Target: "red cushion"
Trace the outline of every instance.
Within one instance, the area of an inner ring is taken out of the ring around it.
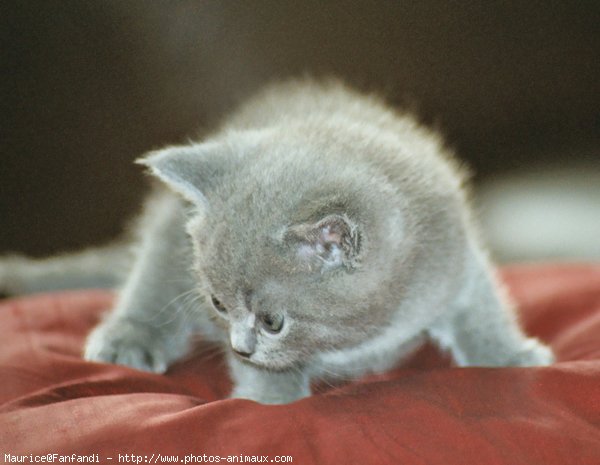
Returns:
[[[544,464],[600,464],[600,265],[510,266],[501,273],[520,309],[527,330],[553,345],[559,361],[550,368],[456,368],[430,348],[426,348],[394,372],[338,387],[320,385],[315,396],[285,406],[264,406],[250,401],[224,399],[230,385],[222,359],[213,347],[199,348],[197,355],[172,367],[165,376],[148,374],[124,367],[84,362],[80,355],[86,334],[112,302],[112,294],[100,291],[64,292],[4,301],[0,306],[0,461],[11,459],[4,454],[33,456],[47,453],[88,455],[97,454],[101,463],[119,463],[131,454],[159,464],[158,454],[178,455],[182,461],[190,453],[196,461],[227,463],[227,456],[291,456],[295,464]]]

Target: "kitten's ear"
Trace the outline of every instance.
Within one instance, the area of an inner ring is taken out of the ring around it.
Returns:
[[[361,238],[359,227],[345,215],[333,214],[327,216],[316,222],[296,225],[287,228],[285,235],[285,240],[292,244],[296,249],[297,256],[302,260],[312,264],[320,265],[321,271],[326,271],[344,266],[349,269],[356,268],[361,246]]]
[[[223,172],[223,160],[221,147],[215,142],[185,146],[175,146],[152,152],[135,161],[149,168],[151,173],[188,200],[196,204],[207,206],[207,200],[203,192],[210,187],[211,182]]]

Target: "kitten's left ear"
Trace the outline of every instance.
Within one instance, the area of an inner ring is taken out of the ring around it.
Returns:
[[[208,202],[203,192],[209,189],[211,184],[224,170],[225,158],[222,153],[221,144],[208,142],[204,143],[186,146],[175,146],[152,152],[135,161],[149,168],[151,173],[188,200],[196,204],[207,206]]]
[[[358,226],[344,214],[331,214],[314,223],[306,223],[292,226],[287,229],[285,235],[285,240],[292,243],[298,256],[301,260],[320,265],[322,271],[326,271],[344,266],[348,269],[356,268],[361,246],[361,235]]]

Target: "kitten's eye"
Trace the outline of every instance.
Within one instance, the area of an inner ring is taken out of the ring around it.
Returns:
[[[284,319],[282,315],[278,314],[265,314],[261,316],[261,320],[264,327],[267,331],[273,334],[279,333],[283,327]]]
[[[226,307],[222,304],[220,300],[218,300],[215,296],[211,295],[211,301],[216,310],[220,312],[221,313],[227,313],[227,311]]]

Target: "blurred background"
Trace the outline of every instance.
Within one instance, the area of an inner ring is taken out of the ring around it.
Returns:
[[[238,102],[269,81],[297,74],[336,75],[361,89],[381,91],[394,104],[415,110],[422,120],[444,131],[450,144],[473,169],[478,214],[484,225],[484,235],[500,261],[600,258],[600,1],[505,1],[499,2],[423,0],[419,1],[235,1],[22,0],[0,2],[2,125],[0,160],[0,253],[11,251],[40,256],[101,243],[119,234],[139,207],[149,183],[132,160],[151,149],[186,140],[201,128],[211,127]]]

